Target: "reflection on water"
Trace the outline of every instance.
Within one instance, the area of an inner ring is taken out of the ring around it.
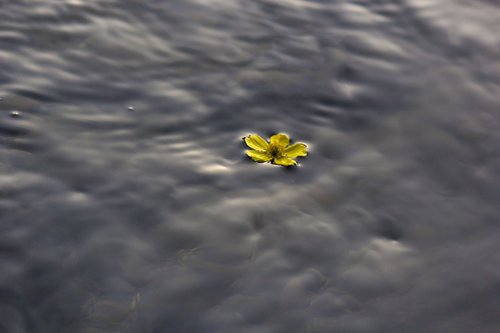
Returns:
[[[500,7],[492,1],[352,1],[200,0],[148,1],[118,0],[64,1],[0,1],[0,276],[0,319],[1,332],[205,332],[493,332],[499,329],[497,216],[500,181],[498,95],[500,91],[499,51]],[[280,131],[308,144],[309,155],[293,170],[254,163],[245,156],[241,137],[251,132],[271,136]]]

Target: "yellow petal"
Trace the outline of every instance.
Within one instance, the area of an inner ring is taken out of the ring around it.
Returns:
[[[290,158],[284,157],[280,158],[275,158],[274,161],[275,164],[285,166],[292,166],[297,164],[298,163],[294,160]]]
[[[286,134],[281,133],[271,136],[270,140],[271,144],[279,145],[280,146],[284,148],[284,147],[288,146],[289,142],[289,138]]]
[[[301,156],[306,156],[307,154],[307,147],[305,144],[301,143],[296,143],[284,149],[284,154],[286,157],[293,158]]]
[[[273,158],[269,156],[266,153],[254,150],[246,150],[246,154],[250,157],[255,161],[261,163],[268,162]]]
[[[245,143],[251,148],[252,148],[259,151],[265,151],[269,148],[269,143],[267,141],[257,134],[250,134],[244,138]]]

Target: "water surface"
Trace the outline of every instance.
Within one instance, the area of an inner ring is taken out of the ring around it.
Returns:
[[[500,330],[499,271],[500,123],[500,7],[495,1],[428,0],[380,1],[231,0],[0,0],[0,331],[39,333],[169,332],[182,333],[377,332],[490,333]],[[245,157],[241,137],[249,133],[268,135],[281,131],[309,145],[310,153],[295,170],[256,164]]]

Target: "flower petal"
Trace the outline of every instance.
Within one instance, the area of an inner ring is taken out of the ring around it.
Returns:
[[[257,134],[250,134],[244,138],[245,143],[251,148],[252,148],[259,151],[265,151],[269,148],[269,143],[267,141]]]
[[[274,164],[285,166],[292,166],[297,164],[298,163],[294,160],[290,158],[284,157],[280,158],[275,158],[274,160]]]
[[[280,146],[284,148],[289,145],[289,138],[286,134],[281,133],[271,136],[270,140],[271,144],[279,145]]]
[[[293,158],[301,156],[306,156],[307,154],[307,146],[303,143],[296,143],[290,146],[289,146],[284,150],[284,154],[286,157]]]
[[[254,150],[246,150],[246,154],[250,157],[255,161],[261,163],[268,162],[273,158],[264,152],[262,152]]]

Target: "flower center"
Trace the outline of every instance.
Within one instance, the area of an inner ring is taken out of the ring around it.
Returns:
[[[283,154],[284,150],[282,146],[274,144],[270,144],[268,152],[274,158],[279,158],[283,157]]]

